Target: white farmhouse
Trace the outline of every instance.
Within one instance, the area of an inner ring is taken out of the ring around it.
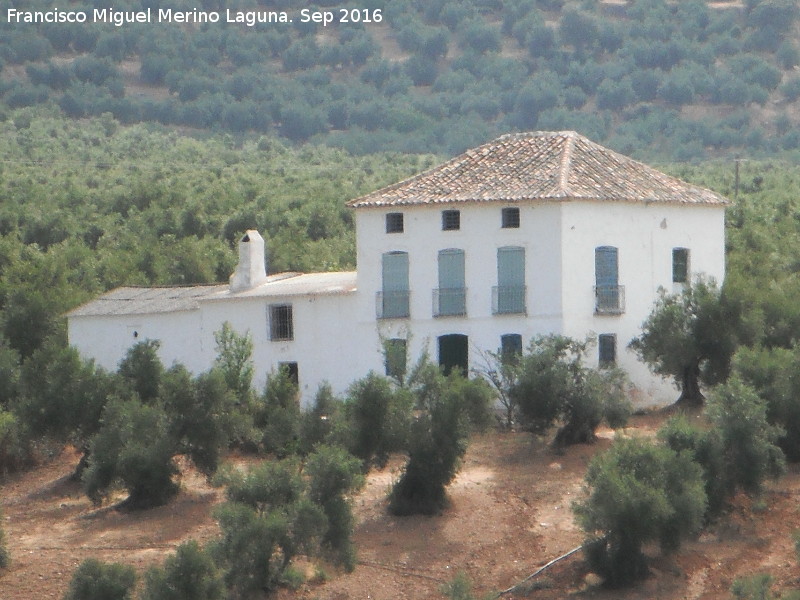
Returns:
[[[311,401],[320,383],[328,381],[338,393],[371,370],[385,372],[383,345],[391,344],[413,361],[424,351],[446,368],[479,369],[486,350],[523,348],[536,335],[552,333],[596,340],[592,364],[617,364],[628,372],[642,402],[672,402],[677,394],[668,382],[652,376],[626,347],[651,310],[660,288],[675,291],[700,272],[721,282],[724,277],[724,212],[727,201],[713,192],[687,184],[598,145],[573,132],[540,132],[503,136],[428,171],[350,202],[356,216],[357,272],[266,275],[264,240],[256,231],[248,231],[239,244],[239,264],[228,285],[158,288],[118,288],[68,313],[70,343],[105,367],[114,370],[130,346],[145,339],[158,339],[164,363],[180,362],[196,373],[211,368],[216,354],[214,335],[227,320],[238,331],[252,335],[257,386],[262,386],[268,374],[284,366],[298,379],[304,403]]]

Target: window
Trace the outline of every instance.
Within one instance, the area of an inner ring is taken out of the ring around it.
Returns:
[[[515,207],[509,208],[502,208],[502,228],[520,228],[520,217],[519,208]]]
[[[598,338],[599,358],[599,367],[613,367],[616,363],[616,334],[600,334]]]
[[[409,264],[408,253],[400,251],[394,251],[382,254],[382,291],[378,292],[377,309],[377,317],[382,318],[404,318],[409,316]]]
[[[445,249],[438,252],[438,274],[439,288],[434,290],[433,305],[434,316],[454,316],[466,314],[465,262],[464,250],[458,249]]]
[[[689,275],[689,249],[685,248],[673,248],[672,253],[672,279],[673,283],[688,283]]]
[[[404,217],[403,213],[387,213],[386,216],[385,227],[386,225],[386,233],[400,233],[404,232]]]
[[[407,358],[407,340],[400,338],[384,339],[384,354],[385,372],[386,376],[394,378],[400,381],[404,378],[406,372]]]
[[[460,210],[443,210],[442,213],[442,230],[460,230]]]
[[[288,341],[293,340],[293,324],[292,305],[288,304],[283,304],[279,305],[269,305],[270,325],[270,339],[273,341]]]
[[[299,386],[299,370],[297,362],[279,362],[279,369],[283,372],[285,372],[289,379],[295,386]]]
[[[522,337],[520,334],[506,334],[501,336],[501,356],[505,358],[514,355],[521,355],[523,350]]]
[[[595,296],[596,302],[594,311],[598,314],[605,314],[616,315],[624,312],[624,287],[618,284],[618,248],[609,246],[602,246],[595,249]]]
[[[443,369],[445,375],[449,375],[454,369],[458,369],[462,375],[466,376],[468,373],[468,336],[461,334],[450,334],[438,336],[439,364]]]
[[[493,288],[493,314],[522,314],[526,312],[525,260],[525,247],[502,247],[497,250],[498,285]]]

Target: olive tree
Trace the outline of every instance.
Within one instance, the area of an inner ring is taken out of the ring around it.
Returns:
[[[590,491],[588,497],[574,506],[580,524],[589,537],[585,546],[587,557],[592,568],[605,579],[606,586],[615,587],[624,586],[644,577],[648,571],[647,560],[641,549],[646,542],[657,541],[664,552],[674,551],[680,546],[681,540],[701,529],[706,508],[706,497],[701,467],[693,461],[689,453],[677,453],[665,446],[634,439],[620,439],[615,442],[608,451],[595,457],[590,464],[585,478]]]
[[[737,328],[739,317],[737,306],[727,298],[714,282],[697,279],[693,284],[689,285],[679,294],[668,294],[662,289],[651,313],[642,325],[642,334],[630,342],[629,346],[654,374],[673,378],[681,393],[676,403],[690,405],[701,405],[705,398],[701,390],[701,384],[711,385],[724,380],[728,375],[731,358],[737,347]]]
[[[521,356],[508,358],[513,361],[511,383],[507,393],[514,405],[518,407],[520,421],[525,428],[537,435],[546,434],[554,425],[560,424],[554,440],[556,448],[578,443],[594,442],[596,428],[605,420],[614,428],[624,425],[632,409],[626,395],[626,378],[621,371],[614,369],[595,370],[584,366],[583,360],[588,348],[588,342],[579,342],[563,336],[550,335],[535,338]]]

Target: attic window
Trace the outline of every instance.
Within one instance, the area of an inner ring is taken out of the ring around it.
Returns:
[[[386,233],[400,233],[404,232],[404,217],[403,213],[387,213],[386,216],[386,220],[385,225],[386,229]]]
[[[448,231],[449,230],[460,230],[460,210],[443,210],[442,213],[442,230]]]
[[[293,317],[291,304],[283,304],[279,305],[269,305],[270,327],[270,337],[271,341],[289,341],[293,340]]]
[[[508,208],[502,208],[502,228],[520,228],[520,215],[518,207],[512,207]]]

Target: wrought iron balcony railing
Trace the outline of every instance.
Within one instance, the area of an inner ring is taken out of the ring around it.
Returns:
[[[595,298],[595,314],[611,315],[620,314],[625,313],[625,287],[617,285],[594,286]]]
[[[452,316],[461,316],[466,315],[466,288],[437,288],[433,290],[433,317]]]
[[[526,314],[526,286],[492,286],[492,308],[493,314]]]
[[[406,290],[398,291],[384,291],[376,293],[376,314],[378,319],[397,318],[408,318],[410,315],[410,291]]]

